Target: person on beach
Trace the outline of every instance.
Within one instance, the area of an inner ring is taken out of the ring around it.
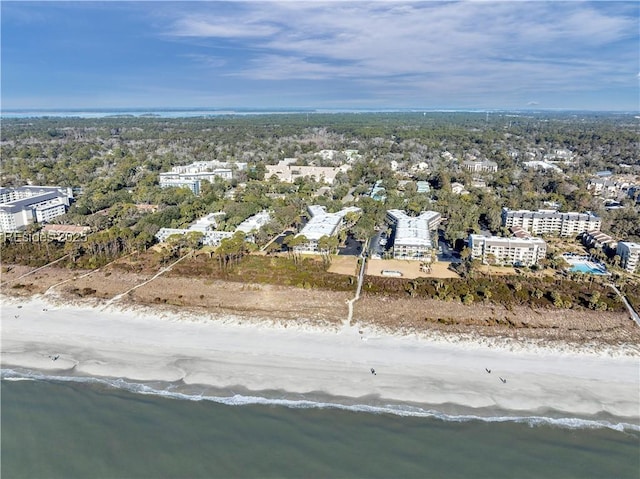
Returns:
[[[372,375],[376,375],[376,372],[374,368],[370,368],[372,369],[370,370]]]
[[[501,377],[498,378],[503,382],[501,383],[506,383],[507,381],[507,380]]]
[[[487,368],[485,368],[485,369],[487,373],[491,373],[491,370]]]

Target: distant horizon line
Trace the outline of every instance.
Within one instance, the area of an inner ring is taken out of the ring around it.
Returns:
[[[582,108],[528,106],[522,107],[408,107],[330,107],[308,106],[284,106],[280,107],[272,106],[265,107],[253,106],[225,106],[221,107],[211,106],[143,106],[135,105],[133,106],[116,106],[112,107],[100,106],[65,107],[16,107],[4,108],[0,107],[0,111],[80,111],[87,110],[91,111],[114,110],[118,111],[135,110],[181,111],[188,110],[210,110],[217,111],[224,110],[259,111],[270,110],[279,111],[292,110],[317,111],[328,110],[383,111],[488,111],[554,110],[565,111],[640,111],[640,110],[618,109],[604,109]]]
[[[480,113],[520,112],[533,113],[548,112],[565,113],[601,113],[638,114],[640,110],[636,110],[556,108],[527,107],[519,108],[430,108],[414,107],[375,107],[370,108],[324,107],[195,107],[188,106],[172,107],[149,107],[134,106],[130,107],[84,107],[38,108],[34,107],[20,108],[0,108],[0,117],[11,116],[18,114],[41,113],[34,116],[59,116],[54,113],[107,113],[117,117],[119,113],[126,114],[143,114],[193,112],[202,114],[208,112],[219,114],[250,113],[355,113],[361,112],[374,113],[390,113],[394,112],[407,113]]]

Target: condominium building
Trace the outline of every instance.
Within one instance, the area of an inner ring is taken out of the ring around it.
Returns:
[[[312,178],[319,182],[323,183],[332,184],[336,176],[340,171],[345,173],[352,167],[348,164],[337,167],[300,166],[291,163],[298,161],[294,158],[288,158],[281,161],[276,165],[266,165],[266,169],[265,178],[268,179],[274,176],[280,181],[288,183],[292,183],[298,178]]]
[[[160,242],[166,242],[169,237],[175,235],[183,236],[189,233],[196,232],[203,233],[202,244],[206,245],[217,246],[221,240],[227,237],[231,237],[233,233],[229,232],[223,232],[215,231],[218,225],[216,218],[219,216],[224,216],[225,212],[219,212],[215,213],[211,213],[199,219],[187,228],[162,228],[156,233],[155,238]]]
[[[498,166],[496,162],[484,160],[467,160],[462,163],[462,167],[472,172],[495,172],[498,170]]]
[[[183,178],[178,177],[180,176],[161,176],[165,174],[160,173],[160,187],[163,188],[173,187],[186,188],[190,189],[195,195],[199,195],[201,187],[201,179]]]
[[[159,242],[165,242],[170,236],[177,235],[184,235],[195,232],[202,233],[202,244],[209,246],[218,246],[223,239],[232,237],[236,231],[241,231],[247,235],[246,240],[250,242],[255,241],[251,233],[257,230],[264,225],[270,220],[270,215],[266,210],[246,219],[238,225],[234,232],[223,231],[215,230],[218,227],[217,218],[226,214],[223,212],[212,213],[199,219],[187,228],[162,228],[154,235]]]
[[[318,246],[319,239],[326,236],[331,237],[337,235],[341,229],[344,223],[344,217],[351,212],[359,212],[361,208],[353,207],[345,208],[338,212],[334,213],[326,213],[326,206],[313,205],[308,208],[311,218],[296,236],[298,237],[303,236],[307,239],[306,243],[294,247],[295,251],[304,253],[319,254],[324,252]]]
[[[217,177],[226,180],[232,180],[235,170],[241,171],[247,168],[247,163],[238,163],[215,161],[205,161],[195,162],[188,165],[174,166],[170,172],[164,172],[159,174],[159,183],[160,187],[187,187],[197,195],[200,193],[201,181],[205,180],[213,183]]]
[[[555,210],[540,210],[536,211],[522,210],[510,210],[503,207],[502,214],[502,222],[503,226],[510,228],[514,226],[518,226],[534,235],[541,235],[545,234],[565,237],[578,235],[586,231],[590,231],[599,230],[601,225],[601,219],[592,213],[562,212]]]
[[[191,227],[187,228],[162,228],[154,235],[159,242],[166,242],[168,238],[175,235],[184,236],[190,233],[202,233],[202,237],[201,244],[208,246],[218,246],[223,239],[232,237],[234,233],[233,232],[229,232],[213,230],[200,231]]]
[[[411,217],[401,210],[388,210],[386,215],[387,221],[394,228],[393,256],[397,259],[419,260],[430,258],[430,254],[434,247],[434,242],[432,241],[431,232],[436,231],[441,221],[441,217],[440,213],[433,211],[425,211],[416,217]]]
[[[588,231],[583,233],[581,239],[583,244],[588,247],[602,248],[606,247],[611,248],[615,248],[617,243],[615,239],[608,235],[599,231]]]
[[[617,243],[616,253],[621,259],[621,267],[632,274],[637,271],[640,264],[640,244],[632,242],[621,242],[623,241]]]
[[[551,170],[562,174],[562,169],[557,166],[556,165],[546,161],[533,160],[531,161],[526,161],[521,164],[526,168],[533,170]]]
[[[248,235],[253,232],[257,231],[263,226],[267,224],[271,219],[271,214],[265,210],[261,212],[248,218],[242,222],[237,226],[236,231],[241,231]]]
[[[24,186],[16,188],[0,188],[0,231],[7,232],[24,230],[29,224],[47,222],[58,216],[65,214],[73,197],[72,188],[60,187],[34,186]]]
[[[469,247],[471,250],[471,257],[474,259],[479,259],[486,264],[492,260],[499,264],[519,266],[532,266],[536,264],[546,256],[546,243],[540,238],[506,238],[493,236],[489,237],[481,235],[473,234],[469,236]]]

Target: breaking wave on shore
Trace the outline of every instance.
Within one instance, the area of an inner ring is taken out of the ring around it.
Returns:
[[[288,398],[286,392],[273,393],[261,395],[257,392],[250,392],[241,394],[232,392],[216,394],[195,391],[194,386],[189,386],[189,391],[183,392],[184,383],[157,383],[149,384],[127,381],[121,378],[52,375],[36,371],[2,368],[0,372],[0,378],[4,381],[22,381],[65,382],[91,384],[125,391],[136,394],[157,396],[171,399],[193,401],[208,401],[230,406],[242,406],[255,405],[278,406],[295,409],[333,409],[372,414],[386,414],[406,417],[429,418],[449,422],[467,422],[474,421],[492,423],[516,423],[525,424],[531,427],[547,426],[568,429],[599,429],[606,428],[621,432],[640,432],[640,425],[612,420],[606,420],[549,416],[458,414],[447,413],[429,408],[406,404],[373,404],[340,402],[338,398],[328,398],[323,400],[306,398],[296,393],[296,398]]]

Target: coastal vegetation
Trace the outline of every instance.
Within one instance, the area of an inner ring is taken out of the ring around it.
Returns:
[[[620,312],[624,310],[624,304],[608,285],[608,281],[585,275],[577,275],[571,278],[537,274],[523,271],[519,274],[494,276],[481,270],[472,277],[458,278],[427,278],[406,279],[365,275],[362,294],[366,297],[433,299],[464,304],[500,305],[508,308],[522,306],[527,306],[538,309],[571,309]],[[321,291],[345,291],[355,293],[357,282],[356,271],[351,275],[328,272],[328,263],[320,256],[266,255],[248,254],[242,245],[237,247],[245,252],[241,254],[233,246],[233,241],[219,251],[204,251],[172,266],[166,275],[170,277],[191,278],[202,278],[260,285],[265,284]],[[151,275],[179,257],[176,250],[156,248],[147,252],[128,255],[110,264],[104,271],[117,271]],[[637,304],[640,281],[629,280],[624,290],[632,304]],[[49,259],[62,258],[58,266],[76,269],[79,259],[74,263],[72,258],[64,258],[64,248],[58,248],[57,253]],[[78,289],[83,297],[90,296],[96,291]],[[11,286],[17,289],[23,288],[29,279]]]

